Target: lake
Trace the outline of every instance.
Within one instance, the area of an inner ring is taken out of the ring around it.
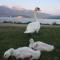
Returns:
[[[35,20],[32,18],[22,18],[10,17],[0,17],[0,23],[4,21],[10,21],[14,23],[15,22],[27,23],[28,22],[33,22]],[[40,23],[49,24],[51,24],[55,22],[58,24],[60,24],[60,19],[37,19]]]

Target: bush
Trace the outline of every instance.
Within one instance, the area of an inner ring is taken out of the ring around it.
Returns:
[[[52,25],[57,25],[57,23],[55,22],[53,22]]]

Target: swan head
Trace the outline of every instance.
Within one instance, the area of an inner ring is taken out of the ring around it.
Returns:
[[[36,7],[34,11],[40,11],[40,8],[38,7]]]
[[[12,54],[14,50],[15,49],[11,48],[7,50],[4,54],[3,58],[4,58],[8,59]]]
[[[32,38],[30,38],[29,42],[32,43],[34,43],[34,39]]]

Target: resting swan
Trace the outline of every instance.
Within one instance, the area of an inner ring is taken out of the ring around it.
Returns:
[[[35,50],[46,51],[48,52],[54,50],[54,45],[52,45],[39,41],[34,42],[34,39],[32,37],[29,41],[29,47]]]
[[[12,48],[11,48],[6,51],[5,52],[3,56],[6,60],[7,59],[11,56],[13,57],[13,56],[17,59],[22,59],[22,60],[26,58],[30,59],[31,60],[35,59],[39,59],[41,55],[41,52],[38,50],[34,50],[28,47],[21,47],[16,49]]]

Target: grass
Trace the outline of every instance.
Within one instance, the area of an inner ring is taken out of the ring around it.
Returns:
[[[2,26],[0,26],[0,60],[5,60],[3,59],[3,55],[6,50],[13,47],[13,48],[17,48],[22,46],[28,46],[29,43],[29,40],[31,37],[29,34],[24,34],[23,32],[25,31],[25,27],[2,27]],[[41,27],[40,31],[39,32],[37,35],[32,36],[34,38],[35,41],[39,40],[39,41],[45,42],[49,44],[51,44],[55,46],[55,50],[51,52],[42,52],[42,54],[39,60],[60,60],[60,28],[59,27]],[[11,58],[11,57],[10,60],[16,60]],[[37,35],[38,35],[38,36]],[[37,37],[36,36],[37,36]]]

